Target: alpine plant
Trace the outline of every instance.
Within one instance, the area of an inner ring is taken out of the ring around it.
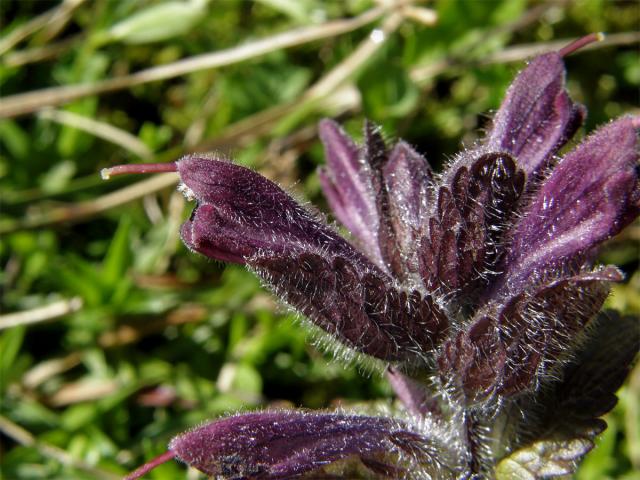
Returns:
[[[319,173],[324,193],[337,220],[352,233],[348,240],[267,178],[224,159],[190,155],[173,163],[117,166],[103,171],[103,175],[178,171],[181,190],[196,206],[180,232],[188,249],[216,260],[243,264],[255,272],[276,295],[342,346],[342,352],[378,360],[403,406],[370,416],[344,411],[269,410],[235,415],[205,424],[171,440],[168,452],[128,476],[135,479],[173,456],[217,479],[353,478],[468,479],[500,478],[537,479],[571,474],[606,425],[599,417],[615,406],[615,395],[638,351],[638,320],[599,313],[611,284],[624,278],[616,267],[593,265],[597,247],[633,221],[640,212],[638,136],[640,117],[626,116],[605,124],[563,155],[558,154],[584,121],[585,108],[571,100],[565,89],[563,57],[597,37],[592,34],[558,51],[535,57],[512,83],[486,137],[474,147],[458,153],[440,175],[433,172],[426,159],[403,140],[390,146],[373,124],[365,124],[363,145],[356,145],[334,121],[324,119],[318,128],[328,163]]]

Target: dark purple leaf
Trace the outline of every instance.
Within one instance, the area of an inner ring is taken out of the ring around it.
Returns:
[[[382,173],[383,167],[388,158],[388,152],[385,140],[384,139],[380,127],[365,119],[364,134],[364,159],[371,169],[374,179],[374,189],[378,195],[383,185],[379,180],[382,178]]]
[[[640,350],[640,320],[636,317],[622,317],[615,312],[605,312],[590,324],[587,333],[587,339],[583,341],[578,351],[562,369],[561,380],[554,385],[554,400],[545,402],[548,406],[561,404],[567,415],[585,420],[594,419],[605,414],[614,407],[617,400],[615,393],[622,385],[629,372],[634,359]],[[548,413],[557,417],[556,410],[549,408]]]
[[[512,298],[504,304],[487,307],[485,313],[479,313],[468,329],[445,343],[439,362],[442,377],[458,383],[471,403],[481,401],[495,393],[508,396],[532,389],[536,383],[553,377],[553,368],[569,355],[579,336],[583,334],[585,326],[598,312],[608,293],[606,282],[621,280],[621,275],[617,269],[610,267],[599,271],[582,274],[549,282]]]
[[[444,345],[438,362],[443,382],[462,389],[469,404],[484,400],[493,393],[500,381],[506,360],[507,353],[495,321],[489,315],[483,315],[474,321],[468,330],[457,334],[454,338],[447,341]]]
[[[456,291],[457,297],[466,297],[466,302],[471,300],[473,291],[490,280],[502,253],[505,231],[518,207],[520,196],[524,188],[525,176],[509,155],[497,154],[484,154],[467,165],[462,165],[454,172],[449,172],[447,186],[440,187],[433,217],[430,222],[430,234],[422,239],[420,247],[420,268],[425,286],[429,289],[438,289],[448,292]]]
[[[342,256],[307,251],[274,256],[262,255],[250,260],[249,264],[287,302],[301,312],[324,330],[356,350],[371,356],[389,361],[404,361],[421,358],[441,341],[448,324],[444,313],[431,297],[422,295],[416,291],[401,291],[390,285],[390,279],[374,268],[367,268]]]
[[[586,338],[582,339],[581,345],[568,361],[563,363],[562,370],[556,374],[557,380],[550,383],[533,396],[513,406],[515,419],[512,436],[514,449],[529,453],[529,465],[534,457],[531,453],[556,456],[554,463],[557,467],[562,466],[570,473],[577,462],[592,448],[595,437],[604,430],[607,424],[597,418],[613,408],[617,400],[615,393],[623,383],[640,348],[640,324],[638,318],[622,317],[612,312],[602,314],[589,324]],[[523,411],[530,412],[525,417],[519,414]],[[563,458],[558,452],[565,452]]]
[[[394,233],[393,222],[390,211],[390,204],[384,178],[384,167],[389,158],[387,147],[379,128],[367,120],[365,124],[363,153],[364,159],[371,172],[371,182],[375,196],[379,222],[378,227],[378,242],[383,261],[388,271],[394,276],[402,281],[406,280],[408,274],[405,260],[399,247],[398,239]]]

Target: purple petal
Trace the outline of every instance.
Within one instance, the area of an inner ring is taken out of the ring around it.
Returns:
[[[438,416],[442,415],[438,402],[424,384],[409,377],[394,367],[389,367],[385,372],[388,380],[396,395],[408,411],[414,415],[422,417],[428,414]]]
[[[446,326],[446,316],[429,296],[424,297],[416,292],[407,293],[394,290],[385,274],[328,227],[315,219],[276,185],[251,170],[227,162],[188,156],[177,164],[184,185],[199,202],[191,217],[182,227],[182,238],[188,247],[211,258],[247,264],[270,283],[287,302],[306,315],[318,326],[360,352],[387,360],[405,360],[419,355],[440,340]]]
[[[396,476],[405,478],[422,459],[416,456],[420,453],[426,453],[426,439],[389,418],[303,412],[299,411],[266,411],[235,416],[212,422],[174,438],[169,447],[178,458],[208,475],[226,478],[259,478],[265,480],[292,478],[321,468],[331,463],[348,458],[358,458],[378,470],[406,474]]]
[[[397,247],[409,270],[415,272],[418,268],[418,262],[416,257],[419,239],[425,234],[428,228],[427,214],[431,197],[433,174],[425,158],[416,152],[407,143],[400,141],[392,150],[387,161],[384,165],[382,171],[388,207],[388,216]]]
[[[181,226],[181,238],[188,248],[210,258],[226,262],[243,263],[245,258],[253,255],[255,251],[266,246],[263,236],[253,230],[250,235],[247,227],[241,224],[239,225],[233,221],[233,217],[220,214],[217,209],[210,205],[205,204],[195,208],[190,219]],[[237,234],[238,226],[243,233],[241,236]]]
[[[342,256],[331,256],[324,252],[303,251],[284,255],[263,255],[251,259],[248,264],[289,304],[300,311],[314,323],[337,339],[360,352],[388,361],[402,361],[422,359],[441,341],[448,325],[446,315],[430,296],[421,295],[418,291],[405,292],[392,287],[390,278],[374,267]]]
[[[573,135],[582,123],[585,113],[583,106],[573,104],[565,90],[565,71],[562,58],[558,53],[552,52],[535,58],[529,64],[516,78],[508,90],[504,101],[495,117],[492,128],[485,142],[488,150],[508,152],[518,160],[518,167],[524,170],[528,176],[538,173],[548,164],[552,157]]]
[[[192,156],[181,159],[178,163],[178,171],[184,188],[188,189],[186,194],[197,199],[197,205],[190,219],[184,223],[181,231],[183,240],[189,248],[211,258],[229,262],[245,263],[246,259],[259,253],[282,253],[302,245],[324,248],[349,256],[354,255],[361,257],[348,243],[327,226],[319,221],[275,184],[251,170],[228,162]]]
[[[363,148],[358,148],[334,122],[324,120],[320,126],[320,134],[326,149],[328,169],[320,171],[320,180],[328,200],[338,219],[351,230],[363,251],[381,268],[401,280],[407,279],[411,272],[417,271],[418,265],[416,257],[417,240],[426,230],[424,223],[432,175],[426,160],[401,141],[390,154],[378,127],[368,122],[365,126]]]
[[[633,118],[627,117],[610,123],[598,130],[562,159],[542,184],[524,213],[523,217],[514,228],[513,238],[506,261],[506,271],[503,281],[511,291],[516,291],[527,282],[531,281],[530,277],[548,268],[567,265],[585,255],[600,243],[616,234],[638,215],[640,188],[638,182],[638,160],[636,127]]]
[[[363,151],[364,159],[369,168],[378,216],[378,242],[383,262],[387,270],[396,278],[402,281],[406,279],[408,274],[405,261],[399,248],[399,240],[393,230],[388,194],[383,176],[383,168],[389,158],[388,149],[379,127],[366,120],[364,130],[364,142]]]
[[[330,120],[322,120],[319,127],[319,134],[325,148],[325,154],[327,162],[327,169],[320,169],[319,178],[325,195],[336,217],[354,236],[364,252],[379,266],[384,266],[378,243],[378,235],[379,221],[375,195],[371,181],[371,173],[369,165],[364,160],[359,149],[337,124]]]

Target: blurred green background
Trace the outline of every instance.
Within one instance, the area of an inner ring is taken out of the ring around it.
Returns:
[[[315,171],[324,161],[314,126],[321,117],[336,117],[358,138],[364,117],[382,125],[389,139],[404,137],[437,168],[463,144],[472,145],[499,104],[506,87],[527,57],[593,31],[609,32],[609,40],[567,58],[569,88],[574,99],[588,105],[587,130],[625,112],[638,111],[640,79],[640,3],[604,1],[447,0],[406,4],[402,12],[394,2],[297,0],[205,1],[68,0],[63,2],[4,0],[0,4],[0,197],[2,316],[0,320],[0,450],[2,479],[114,479],[163,451],[172,435],[226,412],[277,405],[322,408],[368,400],[390,401],[392,391],[378,375],[363,375],[356,366],[344,367],[311,345],[304,329],[243,268],[219,264],[188,252],[178,239],[179,225],[190,209],[171,182],[162,177],[100,180],[99,169],[120,163],[174,160],[187,152],[214,151],[255,169],[327,212]],[[607,418],[609,426],[577,475],[578,479],[640,478],[640,369],[636,368],[620,395],[620,404]],[[639,223],[605,246],[601,261],[618,264],[627,274],[627,282],[616,286],[608,305],[634,315],[640,313]],[[187,478],[181,465],[171,462],[146,477],[155,480]],[[210,56],[229,49],[233,55]]]

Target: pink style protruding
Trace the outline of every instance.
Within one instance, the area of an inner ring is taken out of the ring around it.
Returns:
[[[101,169],[101,175],[104,180],[108,180],[110,177],[119,175],[130,174],[141,174],[158,173],[177,172],[177,162],[170,162],[166,163],[131,164],[118,165],[113,167]]]
[[[567,45],[558,51],[558,54],[563,57],[565,57],[584,47],[589,44],[602,41],[605,37],[604,33],[600,32],[592,33],[576,40]]]
[[[126,476],[123,480],[135,480],[140,478],[158,466],[167,462],[175,457],[175,453],[172,451],[167,451],[141,466],[131,473]]]

